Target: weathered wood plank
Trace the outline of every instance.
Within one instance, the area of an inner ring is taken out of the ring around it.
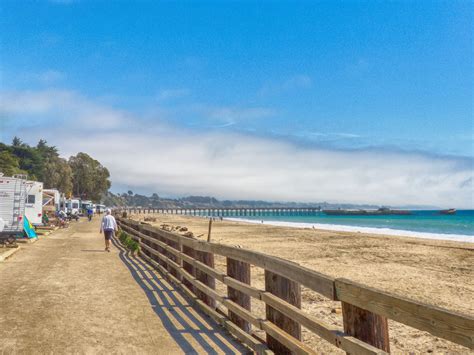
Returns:
[[[183,269],[187,272],[194,277],[195,277],[195,268],[193,264],[195,255],[195,250],[185,245],[182,245],[182,249]],[[183,283],[185,287],[186,287],[191,291],[195,293],[195,289],[193,285],[188,281],[184,279],[183,278]]]
[[[193,266],[201,271],[218,280],[221,282],[224,282],[224,278],[227,276],[225,274],[211,267],[210,267],[203,263],[199,261],[195,260],[193,263]]]
[[[264,292],[264,291],[251,286],[227,276],[223,278],[223,283],[249,296],[257,299],[261,299],[261,293]]]
[[[342,302],[342,312],[344,329],[345,333],[388,353],[390,352],[389,333],[387,318],[376,314],[348,303]]]
[[[227,265],[227,275],[231,278],[246,284],[250,285],[251,279],[250,264],[233,259],[227,257],[226,267]],[[228,286],[228,298],[234,302],[241,306],[245,309],[249,311],[251,310],[251,303],[250,296],[241,291],[230,286]],[[229,319],[239,327],[248,333],[251,331],[251,326],[249,321],[241,317],[237,314],[229,310]]]
[[[196,278],[201,282],[210,288],[215,290],[215,278],[196,268]],[[198,251],[196,257],[197,260],[213,269],[214,267],[214,254],[206,252]],[[197,294],[199,298],[212,308],[215,308],[216,304],[214,299],[198,291],[197,290]]]
[[[265,270],[265,290],[293,305],[298,308],[301,308],[301,288],[299,284],[273,272]],[[301,340],[301,325],[297,322],[276,309],[267,304],[266,305],[266,318],[289,335],[293,337],[297,340]],[[270,349],[279,354],[292,354],[291,349],[267,332],[267,343]]]
[[[231,311],[235,314],[236,314],[250,324],[254,325],[256,328],[261,329],[261,319],[259,319],[255,316],[249,311],[231,300],[225,297],[222,301],[222,305],[226,307],[229,311]],[[237,324],[231,320],[232,322],[238,326],[238,324]],[[247,333],[249,333],[248,330]]]
[[[328,325],[312,316],[304,313],[298,308],[267,292],[263,292],[261,297],[262,301],[288,316],[296,321],[306,328],[335,346],[353,354],[364,354],[368,355],[381,354],[386,354],[385,352],[346,334],[339,329]]]
[[[308,355],[316,355],[317,353],[307,346],[300,341],[291,336],[287,333],[269,321],[262,321],[261,324],[263,330],[274,339],[275,339],[280,343],[284,345],[287,350],[289,354]],[[272,349],[268,343],[270,349],[276,353],[274,354],[285,354],[285,353]]]
[[[337,279],[335,283],[336,287],[337,297],[342,301],[394,320],[421,330],[429,332],[434,335],[454,342],[472,349],[474,341],[474,317],[457,313],[434,306],[429,305],[374,289],[345,279]]]

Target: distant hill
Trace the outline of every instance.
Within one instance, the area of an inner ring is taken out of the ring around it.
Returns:
[[[121,206],[151,208],[257,208],[310,207],[320,207],[321,209],[332,208],[360,208],[371,209],[381,207],[376,205],[360,204],[334,204],[326,202],[303,203],[295,202],[273,202],[257,200],[219,200],[210,196],[191,196],[174,199],[170,198],[164,198],[160,197],[155,193],[150,196],[135,194],[130,190],[126,193],[116,194],[109,192],[103,197],[103,203],[109,206]]]

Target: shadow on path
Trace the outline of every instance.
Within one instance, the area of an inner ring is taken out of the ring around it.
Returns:
[[[206,316],[199,313],[193,308],[173,285],[163,278],[159,272],[143,261],[139,258],[130,256],[128,252],[113,238],[112,241],[119,251],[119,257],[131,272],[132,276],[144,291],[154,311],[162,322],[165,328],[184,353],[189,354],[197,354],[199,353],[190,342],[191,339],[198,343],[207,354],[234,354],[247,353],[243,346],[239,344],[229,335],[214,322]]]

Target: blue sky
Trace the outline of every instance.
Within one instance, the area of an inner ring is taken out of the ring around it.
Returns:
[[[277,146],[286,146],[281,156],[300,158],[300,171],[321,152],[344,155],[339,164],[346,164],[359,154],[371,156],[364,166],[348,168],[348,179],[358,180],[365,166],[377,167],[377,159],[396,156],[400,161],[423,158],[442,172],[439,161],[452,163],[451,176],[465,172],[451,187],[458,189],[464,205],[472,204],[473,120],[473,3],[466,1],[385,1],[229,2],[79,1],[58,0],[54,1],[2,1],[0,19],[0,88],[3,104],[0,120],[0,140],[8,142],[17,133],[34,143],[41,135],[71,154],[84,149],[64,137],[66,131],[85,136],[84,146],[100,157],[104,149],[87,140],[93,133],[105,135],[118,134],[126,144],[133,131],[151,142],[164,141],[162,134],[180,135],[189,142],[209,153],[196,170],[202,175],[211,168],[234,171],[224,163],[218,166],[213,159],[220,154],[243,154],[229,150],[229,144],[250,141],[263,150],[261,160],[241,162],[248,170],[233,173],[241,180],[250,177],[255,180],[244,197],[276,199],[344,199],[348,194],[327,194],[309,193],[312,179],[305,182],[308,186],[291,194],[262,194],[257,181],[270,179],[257,166],[264,166],[266,171],[275,171],[270,157]],[[162,189],[164,194],[213,193],[215,177],[194,186],[184,179],[178,184],[156,185],[151,178],[138,183],[136,176],[115,178],[117,188],[133,187],[147,191]],[[223,186],[215,193],[222,197],[238,197],[239,185],[236,181],[235,188]],[[294,179],[288,170],[281,170],[288,178],[275,183],[274,189],[281,189]],[[400,176],[405,184],[414,182],[407,176],[417,169],[405,166]],[[433,194],[446,194],[443,177],[439,176]],[[120,170],[118,164],[105,157],[114,172]],[[209,147],[205,142],[218,142],[224,137],[222,145]],[[179,166],[173,173],[174,181],[180,180]],[[371,201],[386,201],[380,192]],[[416,195],[404,197],[414,203],[419,200]],[[444,203],[444,199],[433,197],[431,203]],[[162,164],[160,158],[150,156],[151,161]],[[350,200],[363,200],[368,198],[354,195]],[[367,177],[366,188],[373,185],[371,178]],[[391,186],[380,183],[380,191]],[[366,195],[376,192],[363,189]],[[327,192],[338,189],[327,186]]]

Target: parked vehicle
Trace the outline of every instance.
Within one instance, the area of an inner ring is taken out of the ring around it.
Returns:
[[[101,204],[97,204],[96,207],[95,211],[100,214],[103,213],[105,213],[106,207],[106,206]]]
[[[80,203],[81,203],[80,199],[71,198],[73,199],[66,200],[66,206],[68,213],[76,215],[79,215],[80,211]]]
[[[37,226],[42,224],[43,208],[43,183],[35,181],[26,181],[26,192],[25,215],[33,226]]]
[[[92,208],[93,202],[89,200],[82,200],[81,203],[81,213],[85,215],[86,214],[88,209],[91,208]]]
[[[26,184],[27,175],[16,175],[12,177],[7,177],[0,173],[0,242],[4,242],[7,241],[11,243],[18,237],[22,236],[23,232],[23,218],[25,210]]]
[[[69,221],[75,220],[76,221],[80,220],[79,219],[79,215],[77,213],[73,213],[69,212],[68,211],[66,219]]]

